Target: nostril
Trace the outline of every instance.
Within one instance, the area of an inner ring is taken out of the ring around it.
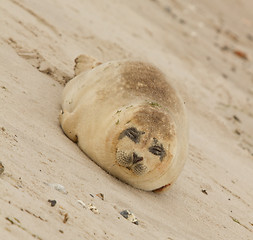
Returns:
[[[143,160],[143,157],[139,157],[136,153],[133,153],[133,164],[137,163]]]

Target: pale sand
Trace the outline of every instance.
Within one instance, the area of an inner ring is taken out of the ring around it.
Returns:
[[[196,0],[188,1],[170,0],[122,1],[48,0],[40,1],[18,0],[1,1],[0,10],[0,159],[6,170],[0,175],[0,239],[157,239],[189,240],[212,239],[248,240],[253,239],[253,47],[253,0]],[[157,65],[171,78],[186,103],[190,125],[190,146],[188,160],[183,171],[175,185],[167,192],[159,195],[134,189],[110,176],[84,155],[77,146],[65,136],[59,126],[58,119],[60,108],[60,99],[64,81],[72,77],[73,73],[74,58],[81,53],[91,55],[101,61],[129,58],[143,59]],[[118,213],[125,209],[131,210],[139,220],[139,226],[129,222]],[[85,204],[92,203],[98,208],[99,214],[95,214],[81,205],[77,200],[82,200]],[[67,195],[55,190],[47,184],[58,183],[66,187]],[[54,207],[50,207],[49,199],[58,201]],[[96,196],[97,193],[104,193],[104,201]],[[240,51],[241,57],[235,54],[236,49]]]

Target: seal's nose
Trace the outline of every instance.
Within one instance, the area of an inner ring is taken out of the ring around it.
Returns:
[[[143,157],[138,156],[134,151],[133,156],[133,164],[137,163],[143,160]]]

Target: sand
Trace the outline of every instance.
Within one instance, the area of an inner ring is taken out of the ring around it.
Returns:
[[[249,0],[192,0],[188,1],[170,0],[123,1],[53,0],[36,1],[22,0],[0,1],[0,160],[5,170],[0,176],[0,239],[144,239],[159,239],[188,240],[213,239],[248,240],[253,239],[253,46],[253,2]],[[65,82],[73,76],[74,59],[82,53],[92,56],[103,62],[110,60],[130,58],[148,61],[156,65],[166,73],[180,93],[186,104],[190,125],[189,156],[183,172],[170,190],[162,194],[156,194],[135,189],[121,182],[109,175],[82,153],[80,149],[63,134],[58,121],[61,95]],[[137,217],[139,225],[134,224],[122,217],[119,212],[128,209]],[[98,213],[87,208],[89,203],[97,207]],[[52,206],[48,200],[56,200],[56,205]]]

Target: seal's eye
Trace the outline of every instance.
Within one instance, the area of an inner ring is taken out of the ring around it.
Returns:
[[[166,153],[164,149],[162,144],[158,143],[157,139],[154,139],[154,145],[150,147],[149,148],[149,152],[150,152],[155,155],[160,156],[160,160],[162,161],[162,160],[166,154]]]
[[[144,134],[144,132],[140,131],[139,132],[136,128],[132,127],[130,128],[129,128],[125,130],[120,134],[119,139],[121,139],[126,136],[132,140],[133,142],[138,143],[139,143],[141,134]]]
[[[149,148],[149,151],[155,155],[157,155],[161,156],[162,155],[164,151],[163,150],[160,146],[153,146]]]

